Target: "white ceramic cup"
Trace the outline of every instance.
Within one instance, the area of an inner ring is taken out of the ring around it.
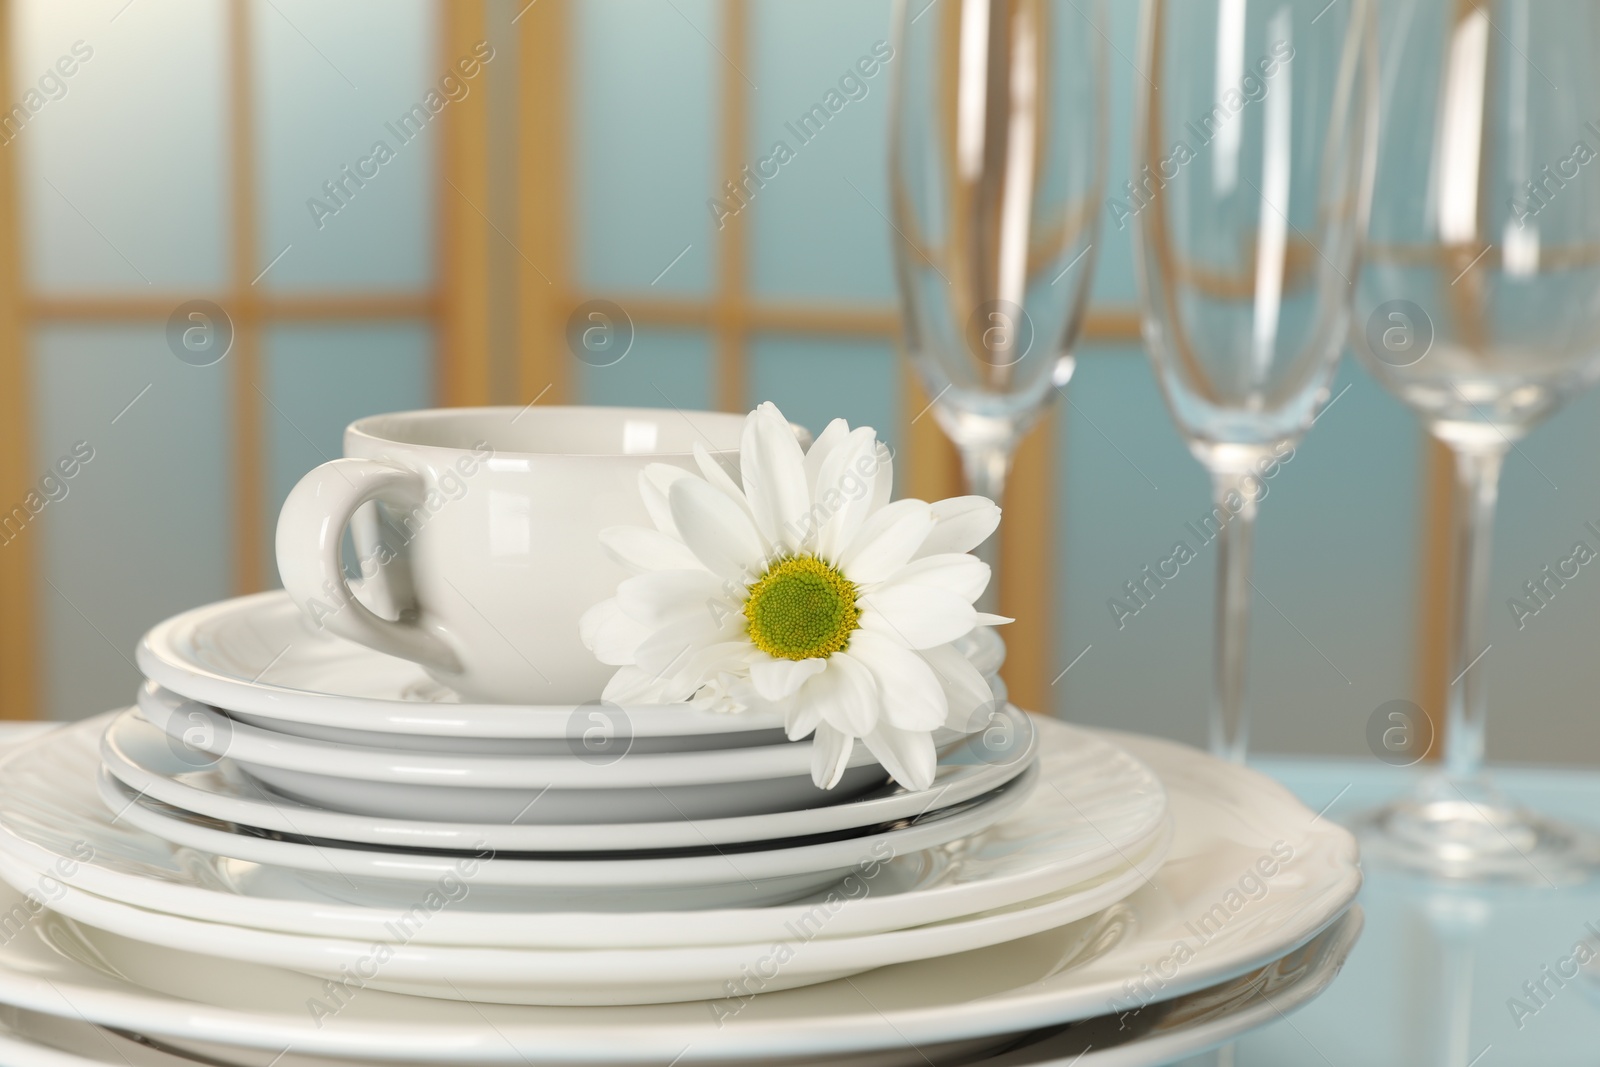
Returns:
[[[372,416],[352,423],[344,432],[344,456],[315,468],[294,487],[279,515],[276,556],[284,587],[314,624],[385,653],[414,661],[469,701],[577,705],[597,698],[615,668],[600,664],[579,639],[578,620],[587,608],[613,595],[627,573],[603,551],[598,534],[608,525],[651,525],[640,495],[639,475],[649,463],[665,462],[694,470],[693,443],[736,463],[744,416],[719,413],[595,407],[430,409]],[[363,579],[353,589],[341,561],[345,529],[351,528]]]

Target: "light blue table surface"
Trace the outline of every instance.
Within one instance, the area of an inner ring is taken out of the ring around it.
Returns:
[[[1600,882],[1581,888],[1466,890],[1423,881],[1368,861],[1359,901],[1366,914],[1365,931],[1340,977],[1323,996],[1299,1012],[1238,1042],[1231,1050],[1183,1061],[1186,1067],[1230,1063],[1238,1067],[1597,1067],[1600,1063],[1600,982],[1584,975],[1564,983],[1552,972],[1585,939],[1600,948]],[[1252,765],[1285,783],[1314,811],[1331,804],[1327,815],[1341,822],[1406,790],[1416,772],[1359,761],[1261,757]],[[1507,793],[1537,809],[1570,821],[1600,826],[1600,773],[1501,767],[1495,778]],[[1537,1000],[1523,986],[1532,982]]]

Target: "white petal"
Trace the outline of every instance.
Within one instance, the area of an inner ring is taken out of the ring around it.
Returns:
[[[948,711],[944,727],[966,733],[984,727],[997,704],[988,681],[958,649],[951,645],[940,645],[920,652],[937,676],[946,698]]]
[[[732,458],[725,460],[711,453],[699,440],[692,442],[693,455],[697,465],[706,481],[732,499],[748,512],[748,507],[742,490],[733,477],[737,472]]]
[[[916,730],[901,730],[884,723],[862,739],[872,753],[898,783],[910,790],[918,791],[930,788],[936,771],[937,755],[930,733]]]
[[[580,638],[601,663],[620,666],[633,664],[638,646],[651,634],[651,630],[628,617],[614,598],[593,606],[579,620]]]
[[[672,520],[667,501],[668,490],[673,482],[690,474],[686,469],[669,464],[653,463],[646,466],[640,473],[640,495],[652,522],[659,531],[670,536],[677,537],[677,532]]]
[[[812,733],[821,722],[821,709],[815,703],[808,703],[802,700],[791,701],[786,717],[786,735],[790,741],[797,741]]]
[[[848,438],[850,432],[848,424],[843,418],[836,418],[829,423],[805,453],[805,466],[808,483],[814,486],[824,460]]]
[[[857,534],[853,542],[839,558],[839,565],[848,578],[859,584],[882,582],[909,562],[934,526],[931,508],[925,501],[906,499],[892,503],[870,515]]]
[[[617,671],[608,682],[602,694],[602,700],[621,705],[658,704],[676,703],[687,699],[693,692],[693,688],[684,689],[684,684],[677,678],[658,678],[635,667],[625,666]]]
[[[872,509],[876,510],[885,506],[890,502],[893,486],[893,455],[887,445],[879,441],[876,454],[877,462],[872,503]]]
[[[765,403],[747,416],[742,438],[740,463],[745,495],[758,530],[774,549],[792,552],[798,550],[806,525],[811,504],[809,487],[805,474],[803,452],[792,430],[773,404]]]
[[[817,725],[812,750],[812,776],[814,784],[823,789],[832,789],[838,784],[848,764],[853,744],[853,737],[831,727],[825,721]]]
[[[707,569],[742,586],[754,581],[762,572],[762,561],[765,554],[762,542],[745,510],[722,492],[703,480],[691,477],[676,481],[669,490],[668,498],[673,520],[683,541]]]
[[[876,475],[876,440],[874,431],[868,426],[851,432],[847,441],[834,449],[819,469],[812,492],[815,503],[811,514],[813,526],[818,530],[817,553],[825,558],[837,558],[853,539],[872,510]]]
[[[696,672],[692,665],[696,654],[715,645],[729,640],[739,633],[740,627],[732,617],[719,617],[708,612],[704,615],[690,614],[656,629],[638,645],[634,652],[634,664],[644,670],[659,673],[697,673],[701,681],[707,676],[706,672]]]
[[[634,526],[615,526],[603,529],[599,536],[602,544],[611,556],[635,574],[658,570],[700,570],[704,566],[681,541],[656,529]]]
[[[695,651],[686,661],[682,671],[696,680],[708,682],[724,677],[733,678],[735,672],[743,672],[749,668],[751,647],[741,634],[728,639],[728,633],[722,633],[717,639]]]
[[[969,554],[941,554],[917,558],[888,577],[885,586],[905,583],[946,589],[959,595],[970,602],[975,601],[988,585],[991,574],[989,565]]]
[[[656,571],[626,579],[618,585],[617,600],[622,610],[638,623],[653,628],[702,614],[712,615],[729,610],[723,580],[705,570]]]
[[[859,630],[851,636],[849,654],[865,665],[875,677],[884,716],[890,725],[904,730],[933,730],[943,725],[947,717],[948,704],[939,680],[933,669],[924,658],[893,639],[871,631]]]
[[[934,530],[922,547],[921,555],[969,552],[987,539],[997,528],[1001,515],[1001,509],[987,498],[976,496],[965,496],[936,501],[932,506],[936,524]]]
[[[975,626],[976,613],[969,602],[951,591],[918,585],[893,585],[862,596],[859,602],[867,609],[862,613],[861,625],[899,641],[912,649],[924,649],[958,640]]]
[[[991,626],[1004,625],[1017,621],[1013,618],[987,613],[977,613],[975,617],[975,625]]]
[[[816,702],[824,721],[855,736],[862,736],[877,724],[880,704],[875,681],[871,672],[861,663],[842,651],[828,657],[826,670],[808,681],[796,698],[803,702]]]
[[[807,680],[824,671],[827,666],[827,660],[819,658],[800,660],[794,660],[765,656],[750,665],[749,674],[755,688],[762,697],[770,701],[782,700],[796,693]]]

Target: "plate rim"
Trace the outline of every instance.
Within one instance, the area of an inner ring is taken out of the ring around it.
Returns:
[[[285,833],[306,833],[277,810],[282,806],[326,832],[306,834],[368,844],[405,843],[406,837],[428,832],[418,827],[449,828],[458,838],[488,840],[491,847],[514,851],[595,851],[650,847],[687,847],[700,844],[727,844],[827,832],[894,821],[916,813],[917,792],[907,790],[866,800],[853,798],[835,804],[760,815],[654,823],[598,824],[589,825],[432,823],[343,813],[308,805],[285,796],[276,802],[211,790],[178,779],[142,763],[112,735],[136,723],[165,738],[159,726],[120,715],[105,728],[100,745],[102,760],[124,784],[171,805],[208,817]],[[1038,730],[1033,728],[1029,745],[1019,758],[1003,763],[957,764],[958,769],[972,771],[953,791],[952,805],[990,791],[1021,775],[1038,750]],[[550,838],[551,844],[494,845],[494,839],[504,838]],[[660,845],[662,832],[682,828],[684,846]],[[651,843],[634,845],[610,843],[612,836],[624,840],[656,839]],[[203,811],[189,804],[214,802],[214,811]],[[118,772],[118,768],[141,780],[132,782]],[[189,803],[168,797],[190,797]],[[775,829],[759,829],[770,822]],[[344,837],[357,832],[366,837]]]
[[[1031,766],[1016,778],[967,802],[966,809],[904,827],[826,842],[742,852],[734,857],[716,850],[700,856],[646,858],[540,859],[486,855],[476,884],[492,887],[537,889],[556,888],[630,888],[641,884],[672,886],[782,878],[849,868],[871,859],[881,844],[917,853],[987,829],[1023,804],[1039,779]],[[122,798],[129,812],[139,809],[150,822],[170,826],[175,823],[193,841],[216,841],[218,846],[240,842],[260,847],[260,854],[304,849],[322,856],[340,856],[356,863],[426,859],[438,865],[414,876],[394,876],[394,880],[416,886],[431,885],[460,862],[460,856],[419,857],[414,851],[380,852],[363,849],[261,839],[196,825],[141,806],[137,795]],[[312,867],[232,853],[219,847],[180,841],[130,822],[137,828],[185,849],[207,852],[241,861],[311,872]],[[585,880],[541,882],[483,880],[483,872],[492,865],[505,879],[565,874],[589,876]],[[321,872],[376,878],[383,876],[349,868],[342,872],[330,861]],[[737,878],[709,877],[720,859],[731,863]],[[806,864],[802,869],[792,869],[784,864]],[[110,773],[101,768],[100,782]]]
[[[835,928],[847,931],[866,929],[890,915],[896,924],[910,921],[904,913],[909,906],[916,911],[916,921],[929,922],[1035,897],[1065,879],[1083,880],[1115,867],[1123,859],[1118,849],[1142,849],[1160,830],[1171,809],[1167,791],[1151,767],[1116,743],[1068,724],[1053,721],[1034,724],[1042,731],[1061,732],[1064,744],[1090,739],[1132,765],[1156,792],[1152,808],[1157,814],[1143,831],[1109,847],[1095,845],[1087,861],[1080,852],[1067,861],[1055,860],[985,881],[942,885],[908,894],[865,898],[865,906],[834,916]],[[302,932],[306,930],[305,909],[294,900],[255,898],[192,885],[175,885],[83,864],[62,880],[97,894],[158,910],[184,905],[192,914],[216,917],[220,921]],[[692,913],[702,927],[782,929],[782,922],[802,914],[810,905],[803,902],[753,909],[718,908]],[[401,911],[358,904],[318,906],[314,917],[319,929],[364,929],[378,931]],[[0,823],[0,854],[11,858],[22,873],[49,870],[62,854],[17,836]],[[563,920],[616,922],[617,914],[599,912],[515,916],[509,913],[488,913],[498,924],[517,924],[528,937],[535,930],[557,925]],[[623,925],[637,935],[665,924],[684,922],[684,912],[641,912],[624,918]],[[438,926],[470,928],[492,921],[477,914],[458,916],[446,913],[438,917]],[[63,734],[55,730],[0,756],[0,767]],[[62,729],[92,731],[116,713]],[[10,869],[0,863],[0,876]]]

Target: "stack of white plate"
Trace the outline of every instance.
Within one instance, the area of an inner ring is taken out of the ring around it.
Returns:
[[[832,794],[810,786],[808,745],[784,740],[779,723],[672,708],[529,708],[455,703],[416,667],[312,630],[280,593],[190,611],[154,629],[140,647],[140,706],[62,728],[0,759],[0,918],[0,1062],[16,1067],[110,1064],[426,1064],[975,1063],[1154,1064],[1221,1041],[1303,1003],[1331,981],[1360,926],[1348,909],[1359,880],[1353,841],[1264,778],[1167,742],[1081,730],[1004,707],[973,736],[947,736],[933,788],[907,792],[863,759]],[[984,638],[969,653],[986,674],[999,667],[999,641]]]

